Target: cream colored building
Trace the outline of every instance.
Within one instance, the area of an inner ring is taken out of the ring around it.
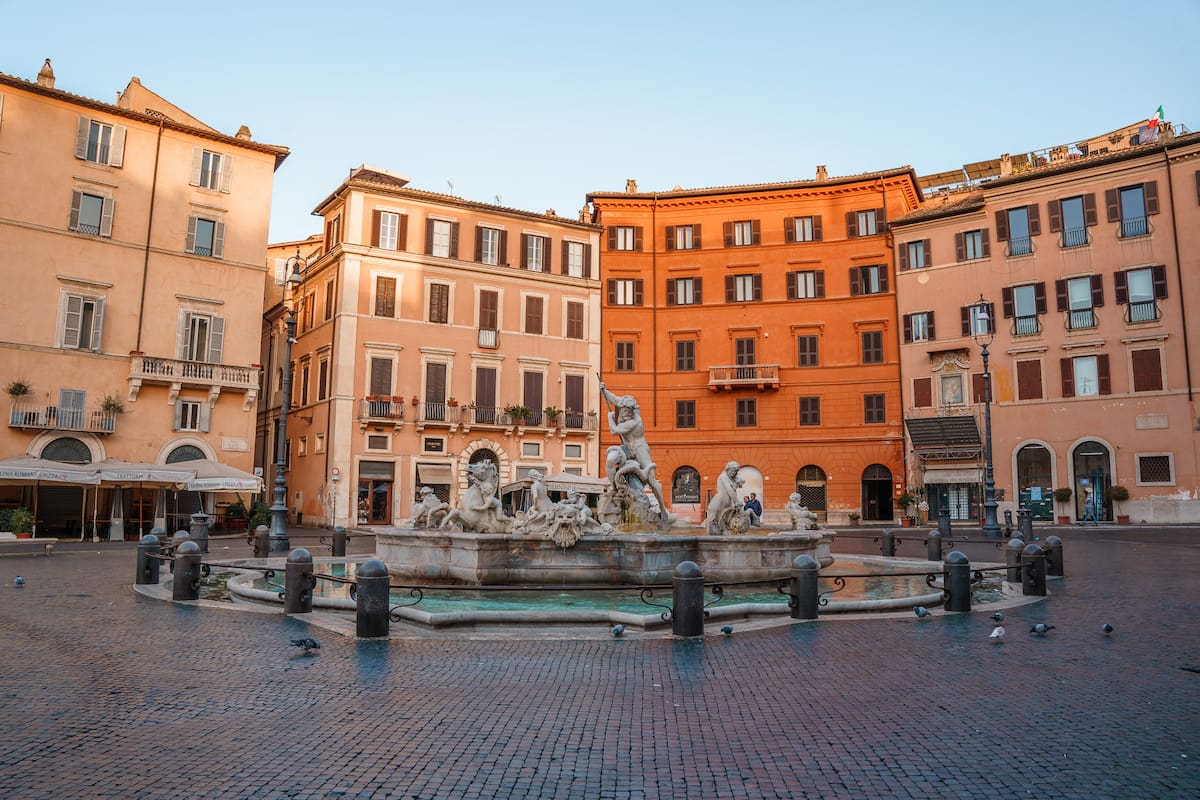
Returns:
[[[254,142],[244,125],[235,135],[221,134],[149,90],[134,76],[112,105],[59,90],[48,61],[35,82],[0,73],[0,266],[6,298],[0,324],[0,385],[28,387],[29,393],[7,397],[7,424],[0,429],[0,458],[26,454],[83,463],[112,459],[161,464],[199,456],[251,471],[256,405],[260,383],[259,342],[266,242],[274,171],[288,154],[287,148]],[[94,516],[109,518],[113,491],[41,488],[41,529],[51,535],[87,532]],[[123,518],[162,519],[176,509],[162,494],[124,489]],[[31,490],[5,486],[0,504],[29,504]]]
[[[291,351],[292,399],[287,421],[289,521],[305,524],[395,524],[407,517],[418,488],[428,486],[452,503],[465,488],[463,465],[486,458],[495,461],[502,484],[523,478],[531,469],[594,476],[598,462],[597,416],[599,344],[598,226],[547,213],[531,213],[410,188],[406,177],[363,165],[315,208],[324,223],[320,254],[308,258],[308,242],[271,246],[272,281],[285,281],[285,259],[298,253],[308,266],[287,300],[297,317],[297,341]],[[264,343],[272,398],[276,396],[284,374],[278,309],[267,308],[269,340]],[[270,491],[276,448],[274,413],[267,413],[260,456]]]

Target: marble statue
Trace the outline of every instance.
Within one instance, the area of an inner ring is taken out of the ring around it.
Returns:
[[[444,528],[457,524],[465,531],[491,533],[508,533],[512,528],[513,520],[504,514],[497,492],[498,486],[498,472],[495,464],[488,460],[466,465],[468,488],[462,497],[458,507],[450,510],[439,527]]]
[[[585,496],[575,488],[569,489],[566,499],[555,503],[550,501],[542,474],[535,470],[530,472],[532,501],[529,509],[516,519],[513,530],[517,535],[546,536],[564,549],[574,546],[582,536],[606,535],[612,533],[612,526],[596,520],[587,504]]]
[[[798,492],[794,492],[790,495],[785,509],[790,515],[793,530],[814,530],[818,528],[818,519],[815,513],[811,512],[806,506],[802,505],[802,497]]]
[[[620,438],[621,445],[606,452],[606,467],[610,485],[609,494],[605,499],[603,515],[614,522],[634,522],[650,524],[661,524],[670,521],[661,485],[655,475],[656,466],[651,457],[645,434],[645,426],[637,400],[630,395],[618,396],[608,391],[603,381],[600,386],[601,394],[611,407],[607,416],[610,432]],[[651,508],[644,495],[644,488],[650,488],[658,508]]]
[[[709,503],[703,526],[708,533],[714,535],[729,535],[745,533],[751,526],[751,513],[744,508],[738,490],[744,485],[744,481],[737,477],[741,466],[735,461],[729,461],[718,478],[716,491]]]
[[[401,524],[405,527],[416,528],[435,528],[440,526],[450,510],[450,506],[439,499],[431,488],[427,486],[422,486],[419,491],[419,498],[413,505],[411,511],[411,517]]]

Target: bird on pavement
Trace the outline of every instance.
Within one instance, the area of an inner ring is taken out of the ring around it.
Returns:
[[[990,634],[989,639],[993,644],[999,644],[1003,642],[1006,632],[1003,626],[996,626]]]
[[[721,629],[721,631],[724,635],[729,636],[733,633],[733,627],[730,625],[724,625]]]
[[[303,648],[304,652],[303,654],[306,655],[310,654],[314,650],[319,650],[321,647],[320,643],[313,639],[305,637],[307,638],[293,639],[290,645]]]
[[[24,586],[26,582],[22,576],[19,575],[14,578],[14,585],[18,587]]]
[[[625,631],[624,625],[619,624],[614,626],[611,630],[612,635],[615,637],[621,637]]]
[[[917,606],[912,609],[914,613],[918,619],[922,619],[926,618],[930,616],[930,612],[924,607],[920,606]]]
[[[1104,623],[1101,627],[1102,633],[1106,636],[1110,635],[1114,632],[1114,627],[1108,623]]]
[[[1000,612],[996,612],[990,616],[990,620],[991,619],[996,622],[1003,622],[1005,619],[1005,615]]]
[[[1043,636],[1051,630],[1053,630],[1055,626],[1042,623],[1037,623],[1031,627],[1030,632],[1031,634],[1035,634],[1039,636]]]

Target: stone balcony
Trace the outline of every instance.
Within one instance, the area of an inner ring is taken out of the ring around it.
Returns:
[[[730,391],[740,388],[747,388],[762,391],[769,389],[779,390],[780,386],[780,364],[746,364],[742,365],[709,366],[708,388],[714,392],[720,390]]]
[[[256,366],[237,366],[132,354],[129,378],[129,401],[135,401],[143,383],[165,385],[169,387],[169,402],[174,403],[182,387],[200,388],[208,391],[210,403],[215,403],[222,391],[240,392],[245,394],[243,408],[247,411],[251,409],[256,401],[260,385],[261,369]]]

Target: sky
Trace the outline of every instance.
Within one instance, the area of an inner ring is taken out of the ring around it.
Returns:
[[[295,2],[210,0],[200,5],[128,0],[101,14],[93,2],[35,3],[0,0],[4,34],[0,72],[32,80],[49,56],[60,89],[111,103],[134,74],[144,85],[221,132],[232,134],[245,123],[257,141],[287,146],[292,152],[275,175],[270,241],[300,239],[321,229],[311,210],[361,163],[406,175],[414,188],[574,218],[589,191],[622,191],[631,177],[642,191],[809,179],[821,163],[833,177],[910,165],[921,175],[999,156],[1076,141],[1146,119],[1162,104],[1167,120],[1200,131],[1199,0],[980,3],[970,2],[674,2],[542,3],[530,2]]]

